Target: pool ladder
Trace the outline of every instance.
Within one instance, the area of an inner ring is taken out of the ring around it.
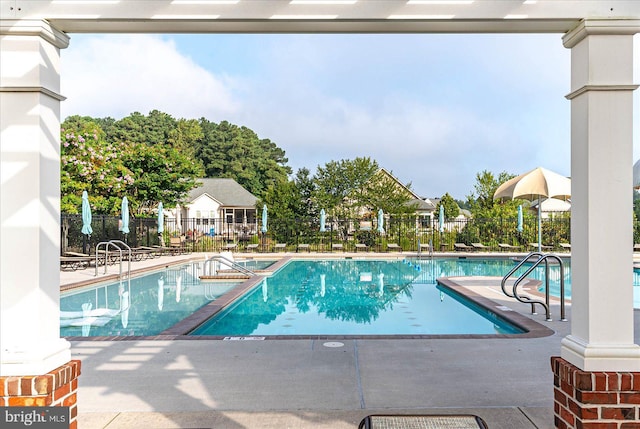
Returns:
[[[95,262],[95,276],[98,276],[98,263],[100,247],[104,245],[104,274],[107,274],[107,266],[110,255],[109,254],[109,247],[114,247],[119,254],[119,278],[122,279],[123,277],[123,250],[128,252],[128,258],[127,278],[130,278],[131,266],[131,261],[132,253],[131,249],[127,244],[120,240],[111,240],[109,241],[101,242],[96,245],[96,249],[95,254],[96,257]]]
[[[535,304],[539,304],[545,309],[546,321],[552,321],[550,310],[549,269],[549,260],[554,260],[559,264],[560,272],[560,321],[567,321],[565,314],[565,299],[564,270],[561,258],[553,254],[546,254],[539,252],[532,252],[526,256],[523,260],[508,272],[503,278],[501,282],[501,287],[504,294],[509,297],[514,298],[520,302],[530,304],[532,314],[537,314],[535,310]],[[529,296],[525,296],[519,295],[517,288],[524,279],[538,267],[541,263],[545,263],[545,301],[534,299]],[[513,285],[511,295],[506,288],[506,283],[511,276],[521,267],[533,259],[532,266],[527,269],[523,274],[516,279]]]
[[[212,266],[212,262],[216,262],[220,265],[225,265],[232,269],[244,274],[251,276],[256,276],[257,274],[251,270],[221,255],[214,255],[207,259],[204,263],[204,275],[214,275],[219,270]]]

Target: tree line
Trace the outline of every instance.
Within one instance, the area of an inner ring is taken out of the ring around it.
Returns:
[[[138,216],[150,215],[160,200],[168,208],[184,201],[188,192],[197,186],[197,177],[231,178],[260,199],[259,208],[264,204],[271,208],[270,217],[276,219],[318,218],[321,209],[334,218],[373,217],[380,208],[386,213],[400,215],[413,213],[416,207],[411,204],[411,184],[397,186],[391,173],[382,175],[379,163],[369,157],[332,161],[317,167],[314,174],[307,168],[301,168],[293,175],[284,151],[269,139],[261,138],[251,129],[224,121],[217,123],[205,119],[175,119],[169,114],[154,110],[147,115],[135,112],[119,120],[108,117],[70,116],[61,124],[61,208],[63,213],[79,213],[81,206],[81,196],[83,189],[89,193],[92,208],[96,214],[118,214],[122,197],[127,196],[132,213]],[[465,201],[456,201],[447,192],[439,201],[436,212],[442,203],[447,218],[457,217],[461,206],[468,208],[472,215],[485,218],[516,216],[518,201],[496,202],[492,197],[498,186],[513,176],[505,172],[496,175],[487,171],[476,174],[476,185]]]

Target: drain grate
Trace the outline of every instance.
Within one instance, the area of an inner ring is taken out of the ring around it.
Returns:
[[[486,425],[478,416],[444,416],[367,416],[360,425],[360,428],[373,429],[487,429]]]

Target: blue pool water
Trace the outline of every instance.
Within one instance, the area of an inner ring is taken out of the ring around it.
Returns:
[[[195,330],[192,335],[238,336],[305,335],[425,335],[522,333],[519,329],[508,324],[491,313],[469,303],[463,304],[461,298],[435,286],[435,278],[457,272],[482,269],[482,261],[446,260],[421,261],[419,268],[402,260],[388,261],[359,260],[291,261],[272,276],[267,278],[236,303]],[[426,262],[433,264],[422,269]]]
[[[201,283],[199,279],[200,264],[188,264],[132,278],[128,281],[117,282],[75,290],[61,294],[60,305],[61,311],[60,336],[143,336],[156,335],[194,313],[198,309],[220,296],[239,283],[235,282],[215,283]]]

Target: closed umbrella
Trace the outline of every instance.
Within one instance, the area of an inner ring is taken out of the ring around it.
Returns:
[[[123,232],[122,233],[126,235],[130,232],[129,227],[129,210],[127,197],[126,196],[122,198],[121,209],[121,224],[119,230]]]
[[[158,206],[158,218],[157,223],[158,221],[158,234],[161,236],[164,230],[164,221],[163,204],[161,201]]]
[[[518,207],[517,218],[517,231],[521,233],[523,232],[523,216],[522,205],[519,205]]]
[[[530,201],[546,198],[568,199],[571,195],[571,179],[541,167],[535,169],[509,180],[498,187],[494,195],[494,199],[522,199]],[[541,204],[538,204],[538,251],[541,251],[542,244],[541,219]]]
[[[92,217],[91,208],[89,203],[87,191],[83,191],[82,196],[82,221],[83,223],[81,231],[84,235],[83,240],[83,253],[86,253],[86,246],[87,236],[90,236],[92,233],[92,225],[91,227]]]
[[[444,228],[445,216],[444,208],[442,204],[440,206],[439,213],[439,217],[438,221],[439,225],[439,232],[442,233],[444,232]]]
[[[320,227],[319,231],[321,232],[325,232],[326,230],[325,226],[326,220],[326,214],[324,209],[321,209],[320,214]]]
[[[378,219],[378,225],[377,229],[380,234],[384,234],[385,230],[384,229],[384,214],[382,209],[379,209],[378,214],[377,221]]]
[[[262,217],[262,224],[261,231],[263,234],[267,232],[268,228],[267,226],[268,216],[267,206],[265,205],[263,206]]]

